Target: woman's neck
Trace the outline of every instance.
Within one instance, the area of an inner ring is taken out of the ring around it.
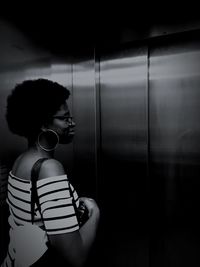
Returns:
[[[37,143],[33,144],[30,144],[29,142],[28,146],[28,150],[33,152],[34,153],[35,153],[41,156],[41,157],[50,158],[54,158],[54,152],[55,152],[54,150],[50,151],[46,151],[40,148]]]

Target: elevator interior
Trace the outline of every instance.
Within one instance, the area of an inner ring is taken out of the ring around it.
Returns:
[[[70,55],[57,55],[44,49],[39,49],[32,43],[27,43],[25,36],[12,37],[9,42],[16,45],[10,48],[12,53],[16,55],[14,63],[9,57],[10,52],[8,46],[1,44],[0,82],[1,124],[1,163],[9,164],[26,146],[24,140],[10,134],[4,118],[6,98],[14,84],[24,79],[42,77],[57,81],[68,87],[71,92],[70,107],[76,122],[76,135],[72,144],[66,147],[60,147],[57,156],[63,163],[68,173],[81,195],[89,195],[98,201],[101,211],[101,221],[96,243],[91,258],[91,266],[136,266],[140,267],[175,266],[200,266],[200,255],[199,208],[200,200],[200,125],[199,121],[200,107],[200,31],[197,27],[186,31],[172,32],[166,35],[160,34],[137,40],[109,46],[89,48],[86,54]],[[0,31],[5,34],[10,29],[6,24],[0,23]],[[5,241],[1,240],[1,248],[5,246]]]

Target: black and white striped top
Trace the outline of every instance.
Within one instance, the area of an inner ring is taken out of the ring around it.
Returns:
[[[10,266],[15,261],[16,257],[20,253],[16,253],[18,249],[17,245],[15,232],[17,232],[19,227],[23,232],[23,228],[19,226],[29,227],[29,233],[33,229],[38,229],[43,235],[62,234],[75,231],[79,229],[78,223],[69,189],[69,185],[73,193],[73,196],[78,208],[79,205],[79,199],[77,193],[69,182],[66,175],[55,176],[42,179],[37,181],[37,188],[41,212],[43,216],[43,220],[41,219],[41,215],[36,204],[35,207],[34,228],[32,227],[31,218],[31,181],[30,181],[17,177],[10,172],[8,180],[8,190],[7,201],[10,211],[10,215],[9,222],[11,227],[10,236],[10,241],[7,259],[4,263],[5,265]],[[44,246],[41,242],[41,238],[38,238],[38,245],[37,240],[33,241],[36,246]],[[23,235],[23,239],[30,238],[30,235]],[[18,244],[22,251],[22,244]],[[34,238],[39,234],[33,234]],[[43,254],[36,256],[39,258]],[[45,243],[47,239],[44,238]]]

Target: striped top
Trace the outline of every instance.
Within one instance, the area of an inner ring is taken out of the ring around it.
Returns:
[[[10,230],[10,241],[7,256],[2,266],[29,266],[39,259],[47,249],[47,242],[48,240],[47,235],[58,234],[62,234],[75,231],[79,229],[79,227],[74,207],[72,203],[72,197],[70,194],[69,187],[71,188],[77,207],[79,206],[79,199],[77,193],[69,182],[66,175],[55,176],[42,179],[37,181],[37,189],[43,220],[41,219],[41,215],[36,204],[35,205],[35,209],[34,224],[31,223],[31,181],[30,181],[17,177],[10,172],[8,179],[8,191],[7,202],[9,206],[10,214],[9,218]]]

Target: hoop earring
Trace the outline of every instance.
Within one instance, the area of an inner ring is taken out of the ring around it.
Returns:
[[[59,143],[59,137],[58,135],[54,130],[50,129],[45,129],[45,131],[42,131],[38,136],[38,141],[37,139],[38,144],[41,149],[49,152],[50,151],[55,150],[56,146],[57,147]],[[40,144],[40,139],[41,135],[47,133],[45,132],[53,133],[56,137],[57,138],[57,142],[53,148],[46,148]]]

